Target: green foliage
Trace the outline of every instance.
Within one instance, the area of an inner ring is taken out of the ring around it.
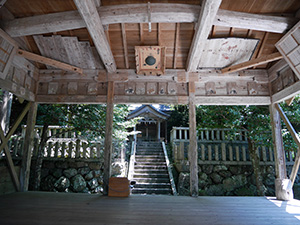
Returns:
[[[75,131],[77,135],[83,139],[92,140],[99,140],[104,139],[105,135],[106,107],[106,105],[89,105],[83,104],[61,105],[39,105],[38,109],[37,124],[44,125],[44,124],[53,125],[57,125],[62,126],[69,130]],[[135,125],[136,120],[126,121],[126,117],[129,112],[128,105],[115,105],[114,110],[113,127],[114,131],[113,136],[115,139],[122,140],[126,140],[129,134],[126,129]]]

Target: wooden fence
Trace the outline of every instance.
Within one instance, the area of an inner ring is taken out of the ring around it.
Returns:
[[[247,134],[245,131],[240,131],[236,133],[230,129],[201,129],[197,131],[198,145],[198,160],[200,164],[221,164],[244,165],[251,164],[250,157],[248,149]],[[185,127],[174,127],[171,131],[171,140],[174,160],[175,162],[186,161],[188,158],[189,132],[189,128]],[[274,153],[272,148],[262,146],[257,149],[260,157],[260,164],[265,165],[274,165]],[[292,165],[295,159],[296,153],[292,151],[286,151],[286,161],[287,165]]]

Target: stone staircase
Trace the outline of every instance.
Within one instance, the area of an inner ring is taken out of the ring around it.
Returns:
[[[132,194],[172,194],[172,190],[169,175],[161,142],[141,142],[137,144],[135,157],[136,163],[135,161],[134,169],[133,178],[136,182],[132,191]]]

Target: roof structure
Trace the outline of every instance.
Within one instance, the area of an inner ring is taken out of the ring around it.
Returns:
[[[126,117],[129,119],[135,118],[138,117],[142,117],[147,120],[144,121],[148,121],[150,119],[154,120],[154,121],[158,120],[163,121],[168,119],[169,115],[161,111],[156,109],[156,108],[151,105],[143,105],[138,108],[129,113],[130,114]]]
[[[265,0],[252,0],[248,1],[230,0],[204,1],[200,0],[180,1],[140,1],[132,0],[108,1],[90,0],[86,1],[72,0],[57,1],[39,0],[8,0],[0,9],[2,35],[10,40],[1,45],[8,60],[2,60],[3,73],[0,78],[6,81],[1,83],[0,88],[6,89],[27,100],[43,103],[105,103],[109,80],[114,82],[114,103],[157,103],[188,104],[189,82],[195,82],[195,100],[197,104],[239,105],[244,104],[268,105],[273,102],[272,97],[277,102],[290,97],[292,91],[283,94],[282,89],[295,83],[300,75],[294,74],[289,76],[284,74],[278,79],[278,72],[287,65],[286,60],[277,61],[283,57],[278,51],[275,45],[283,36],[290,29],[299,21],[300,2],[296,0],[281,1]],[[158,76],[136,74],[135,46],[165,46],[165,73]],[[10,72],[7,65],[12,65]],[[289,81],[282,84],[281,80]]]

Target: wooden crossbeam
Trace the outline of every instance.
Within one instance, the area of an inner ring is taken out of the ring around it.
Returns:
[[[290,179],[293,185],[299,169],[300,161],[300,138],[295,130],[287,117],[280,106],[281,105],[275,104],[275,106],[278,111],[280,115],[280,116],[286,125],[293,139],[296,143],[298,147],[298,151],[296,156],[294,165],[292,169],[292,171],[290,175]]]
[[[14,185],[17,191],[20,191],[20,185],[17,173],[16,173],[14,165],[10,154],[9,149],[7,145],[8,142],[10,137],[12,136],[19,125],[28,111],[29,111],[31,104],[32,103],[28,103],[25,107],[23,111],[19,116],[14,124],[6,136],[6,138],[3,131],[1,127],[0,132],[1,145],[0,146],[0,152],[1,152],[3,148],[6,156],[6,159],[8,164],[9,170],[11,174]]]
[[[19,125],[24,117],[25,117],[26,113],[29,111],[31,103],[28,103],[25,107],[21,114],[19,116],[14,124],[6,136],[4,140],[2,140],[2,142],[0,146],[0,153],[5,146],[6,146],[8,142],[10,137],[12,136]]]
[[[278,60],[283,58],[283,57],[279,52],[269,55],[265,56],[242,63],[232,66],[227,67],[221,70],[222,73],[225,74],[234,72],[257,66],[262,65],[266,63]]]
[[[2,25],[4,30],[13,37],[24,36],[48,33],[83,28],[87,26],[77,11],[68,11],[66,12],[62,12],[15,19],[8,21],[4,21]],[[238,28],[280,33],[284,33],[289,29],[299,20],[295,17],[288,17],[252,14],[219,9],[212,25]],[[151,7],[152,23],[191,23],[196,22],[199,16],[200,6],[184,4],[175,4],[151,3]],[[102,6],[97,9],[103,25],[122,23],[144,23],[146,18],[148,17],[147,4],[126,4],[128,5],[113,6]]]
[[[92,38],[96,48],[101,58],[108,73],[112,73],[116,72],[116,64],[111,50],[107,39],[105,33],[101,19],[97,10],[96,7],[94,0],[84,0],[86,1],[78,0],[74,0],[74,2],[81,16],[85,22],[86,25],[90,35]]]
[[[64,70],[75,72],[81,74],[83,74],[83,70],[81,68],[70,65],[62,62],[45,57],[40,55],[23,50],[19,49],[17,52],[18,55],[30,60],[41,63],[58,68]]]
[[[125,65],[126,69],[129,69],[128,51],[127,43],[126,32],[125,25],[123,22],[121,25],[122,37],[122,39],[124,51]]]
[[[205,0],[203,1],[202,2],[201,9],[199,14],[198,21],[196,27],[195,32],[189,53],[187,61],[187,71],[196,71],[201,57],[202,57],[202,53],[205,46],[206,41],[208,37],[212,27],[214,19],[216,15],[222,0]]]
[[[17,173],[16,172],[9,149],[7,145],[7,143],[4,148],[4,150],[8,167],[12,178],[13,183],[15,187],[16,191],[20,191],[20,185]],[[1,126],[0,127],[0,138],[2,143],[4,143],[6,140],[4,133]]]

